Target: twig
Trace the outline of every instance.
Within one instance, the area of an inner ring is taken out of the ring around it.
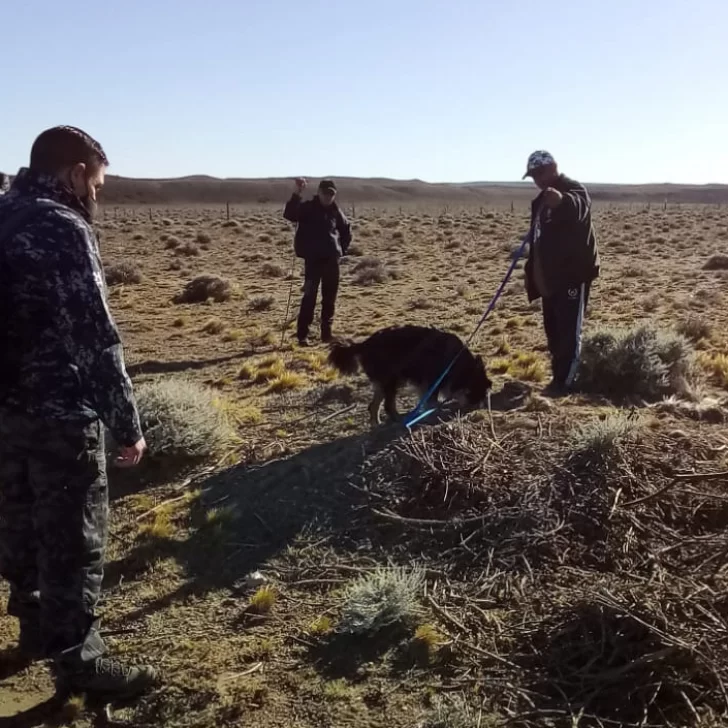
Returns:
[[[358,404],[354,403],[340,410],[329,415],[321,420],[319,424],[323,424],[336,417],[346,413],[355,409],[356,409],[357,405]]]
[[[382,511],[375,509],[370,509],[373,514],[386,520],[416,526],[435,528],[461,527],[483,523],[486,518],[483,516],[462,520],[456,519],[445,520],[431,519],[407,518],[388,511]]]
[[[250,668],[244,671],[237,673],[226,675],[221,678],[223,681],[227,681],[232,680],[252,674],[258,671],[262,668],[263,664],[262,662],[258,662]]]
[[[653,493],[635,500],[623,504],[622,508],[628,508],[648,501],[658,497],[666,492],[679,482],[676,475],[675,478],[669,483]]]
[[[431,595],[427,595],[427,600],[437,615],[463,633],[468,633],[469,631],[465,626],[451,615],[442,607],[437,603]]]
[[[494,653],[477,646],[465,641],[458,641],[457,644],[481,656],[487,657],[508,666],[512,668],[518,668],[519,666],[509,660]]]
[[[161,503],[138,516],[135,521],[139,522],[148,516],[156,512],[169,505],[180,502],[188,498],[187,494],[166,500]],[[207,492],[208,489],[202,492]]]
[[[676,480],[688,481],[715,480],[728,478],[728,471],[719,471],[721,472],[704,473],[677,474],[674,476]]]

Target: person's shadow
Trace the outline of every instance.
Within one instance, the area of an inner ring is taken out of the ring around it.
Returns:
[[[124,617],[125,626],[193,594],[197,595],[219,589],[235,590],[241,579],[258,569],[293,543],[301,534],[325,536],[330,547],[355,548],[357,515],[367,508],[368,498],[352,481],[368,458],[398,438],[409,436],[401,421],[379,426],[369,431],[314,446],[290,457],[257,465],[239,465],[214,475],[196,485],[203,495],[191,505],[187,537],[149,535],[136,541],[134,547],[123,557],[105,565],[106,593],[111,595],[121,579],[127,582],[143,574],[151,562],[171,557],[183,567],[186,580],[177,590],[159,597]],[[458,412],[452,408],[444,407],[417,425],[421,427],[452,419]]]

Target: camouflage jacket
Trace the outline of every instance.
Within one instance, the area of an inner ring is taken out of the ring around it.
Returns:
[[[131,382],[126,372],[120,335],[108,307],[106,287],[96,238],[86,211],[78,198],[57,179],[21,169],[14,181],[11,190],[0,198],[0,228],[30,204],[36,210],[0,243],[0,408],[43,418],[86,422],[100,418],[118,444],[128,446],[138,441],[142,434]]]

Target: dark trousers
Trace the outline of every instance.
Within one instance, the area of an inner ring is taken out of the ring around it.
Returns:
[[[567,388],[573,385],[576,376],[581,349],[582,328],[589,297],[590,283],[584,283],[575,288],[565,289],[543,299],[542,303],[544,326],[552,362],[552,371],[555,384]]]
[[[87,425],[37,419],[23,415],[0,412],[0,574],[11,584],[8,612],[20,620],[21,640],[34,639],[42,651],[64,665],[79,665],[105,653],[94,613],[100,594],[107,537],[108,497],[103,431],[98,421]]]
[[[297,335],[300,341],[308,336],[310,327],[313,321],[319,286],[321,287],[322,304],[321,311],[321,332],[323,339],[331,336],[340,276],[339,262],[337,258],[322,260],[306,260],[304,272],[304,288],[297,323]]]

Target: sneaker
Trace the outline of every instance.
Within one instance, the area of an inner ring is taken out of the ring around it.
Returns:
[[[56,678],[56,684],[59,691],[74,693],[88,693],[122,699],[134,697],[146,691],[153,686],[157,679],[156,671],[150,666],[128,666],[116,660],[100,657],[80,669],[72,670],[61,668],[57,669]]]
[[[309,345],[308,339],[305,337],[299,337],[298,340],[298,345],[301,347],[308,347]]]
[[[327,344],[332,342],[334,337],[333,338],[333,334],[329,331],[330,332],[322,332],[321,339],[322,343]]]

